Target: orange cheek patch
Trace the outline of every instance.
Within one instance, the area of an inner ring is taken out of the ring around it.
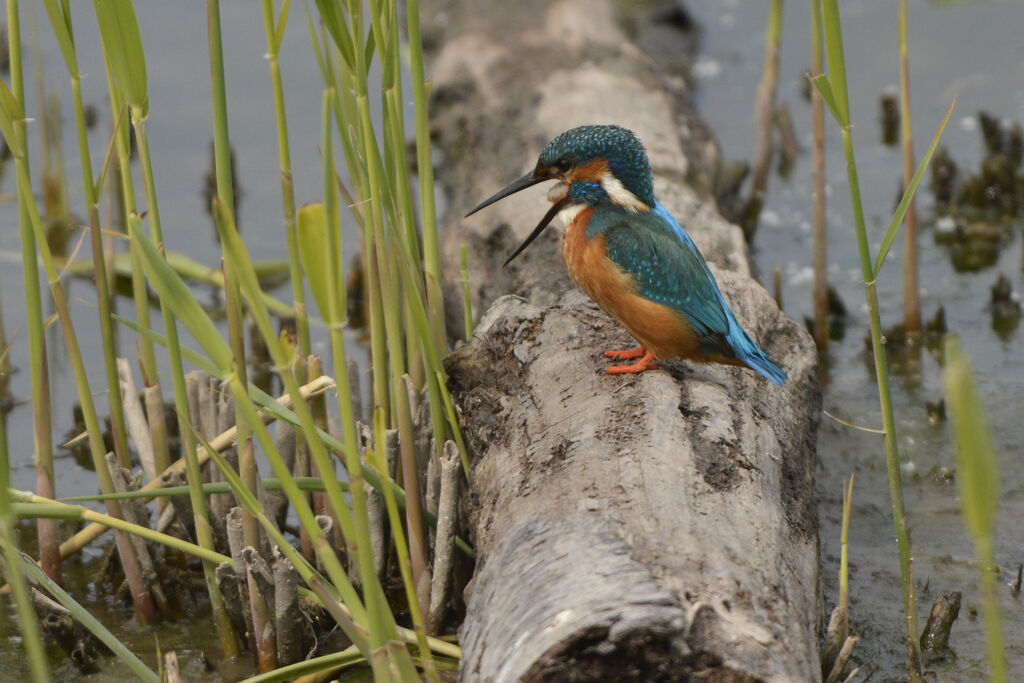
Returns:
[[[570,182],[587,182],[600,183],[602,178],[604,177],[608,169],[607,161],[601,160],[595,160],[584,166],[579,167],[570,172],[568,178]]]

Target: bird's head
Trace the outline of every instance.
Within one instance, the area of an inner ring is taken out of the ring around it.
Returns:
[[[560,211],[574,204],[592,206],[605,200],[629,212],[647,212],[655,205],[652,174],[643,145],[632,131],[615,125],[590,125],[571,129],[559,135],[545,146],[534,169],[475,207],[467,216],[508,196],[533,185],[549,180],[560,181],[548,192],[548,199],[554,203],[542,220],[520,247],[505,261],[506,265],[531,243]]]

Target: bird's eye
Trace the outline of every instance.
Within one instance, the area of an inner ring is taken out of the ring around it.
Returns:
[[[554,166],[560,173],[564,173],[568,171],[572,166],[571,161],[567,158],[564,157],[559,159],[555,162]]]

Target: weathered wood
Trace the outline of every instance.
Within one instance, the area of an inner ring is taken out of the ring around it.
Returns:
[[[161,676],[161,683],[181,683],[180,669],[177,655],[175,651],[171,651],[164,654],[163,659],[163,670]]]
[[[954,623],[959,615],[961,604],[961,591],[947,591],[938,597],[932,607],[920,639],[922,649],[927,651],[940,652],[948,649],[948,642],[951,630]]]
[[[125,358],[116,358],[119,381],[119,388],[121,396],[126,426],[126,430],[134,445],[138,459],[146,475],[147,481],[152,481],[158,477],[159,471],[155,459],[152,436],[146,421],[146,416],[136,388],[134,382],[130,361]],[[162,416],[162,406],[160,411]]]
[[[36,588],[31,588],[31,597],[43,631],[57,643],[78,670],[84,674],[91,674],[100,672],[100,658],[109,654],[108,648],[74,618],[71,612]]]
[[[464,477],[457,447],[453,441],[446,441],[440,461],[438,501],[435,512],[437,516],[436,539],[434,545],[433,569],[427,626],[430,633],[438,633],[446,612],[450,596],[450,581],[452,573],[453,556],[455,548],[454,543],[460,485]]]
[[[807,332],[781,314],[761,287],[752,282],[742,233],[719,217],[710,198],[685,181],[712,176],[716,156],[687,100],[684,82],[658,70],[651,58],[630,42],[611,0],[498,3],[482,14],[470,0],[426,1],[427,44],[438,46],[432,60],[434,138],[446,160],[437,173],[449,192],[450,214],[444,229],[448,282],[456,283],[459,245],[468,245],[475,311],[488,309],[471,341],[446,363],[474,463],[465,504],[478,561],[462,630],[462,680],[815,680],[821,676],[817,649],[821,610],[817,518],[813,492],[815,431],[820,407],[814,347]],[[748,369],[680,363],[636,377],[610,377],[601,351],[630,346],[630,336],[573,287],[566,277],[556,228],[549,229],[507,270],[498,266],[547,210],[542,189],[521,192],[469,220],[458,218],[476,203],[532,167],[543,144],[565,129],[585,123],[618,123],[634,130],[647,145],[658,197],[684,224],[707,258],[739,320],[790,375],[784,387],[775,387]]]
[[[274,600],[275,612],[274,617],[276,628],[278,662],[281,666],[295,663],[302,660],[305,653],[304,642],[307,638],[307,623],[300,610],[297,590],[299,578],[298,572],[287,557],[275,547],[273,553]]]
[[[132,534],[127,537],[133,550],[141,580],[145,582],[162,615],[166,617],[172,615],[172,606],[164,592],[149,544],[142,537]],[[133,475],[130,470],[120,467],[114,452],[108,452],[105,459],[115,491],[121,493],[138,491],[141,482],[142,474]],[[126,521],[139,526],[149,528],[150,510],[140,499],[127,499],[120,502],[121,517]]]

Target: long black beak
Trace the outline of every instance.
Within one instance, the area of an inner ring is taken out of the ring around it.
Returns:
[[[534,171],[530,171],[519,179],[513,182],[484,201],[471,210],[466,216],[467,217],[492,204],[502,199],[515,193],[551,178],[543,176],[537,175]]]
[[[555,178],[539,175],[532,171],[526,174],[484,201],[465,215],[467,217],[488,206],[508,196],[539,183]],[[553,204],[537,226],[526,239],[503,264],[504,268],[523,251],[543,231],[566,204],[566,199],[564,198]]]
[[[510,256],[503,264],[503,267],[507,266],[510,262],[518,256],[549,224],[567,203],[567,199],[564,198],[553,204],[537,226],[526,239]]]

